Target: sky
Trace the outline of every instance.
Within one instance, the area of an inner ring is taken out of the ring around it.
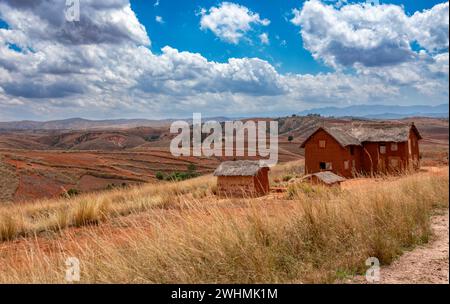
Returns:
[[[184,1],[164,0],[68,0],[38,0],[32,1],[0,0],[0,121],[23,120],[47,120],[81,117],[92,119],[133,118],[163,119],[191,117],[193,112],[199,112],[206,116],[274,116],[289,115],[306,109],[331,106],[341,107],[360,104],[409,105],[448,103],[448,83],[449,41],[448,35],[449,17],[448,1],[374,1],[371,5],[365,1],[337,0],[279,1],[271,0],[221,1],[199,0]]]

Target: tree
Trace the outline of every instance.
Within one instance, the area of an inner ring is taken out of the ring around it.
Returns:
[[[292,142],[294,138],[291,134],[288,138],[288,141],[291,142]]]

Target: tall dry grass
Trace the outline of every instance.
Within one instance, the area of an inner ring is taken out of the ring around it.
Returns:
[[[37,201],[31,204],[20,204],[0,205],[0,242],[13,240],[22,237],[34,236],[42,232],[53,231],[57,232],[68,227],[79,227],[87,225],[97,224],[109,218],[123,216],[152,209],[161,209],[175,207],[182,196],[193,196],[197,198],[207,196],[214,190],[213,179],[209,176],[205,176],[177,183],[154,184],[125,189],[117,189],[103,192],[84,194],[74,198]]]
[[[68,256],[75,256],[81,260],[81,280],[86,283],[258,283],[262,282],[279,283],[329,283],[348,275],[365,272],[365,260],[369,257],[378,257],[383,264],[389,263],[406,249],[427,241],[430,237],[430,216],[436,208],[448,208],[449,175],[441,176],[418,174],[354,188],[350,191],[311,186],[298,185],[287,200],[272,201],[262,200],[243,200],[237,209],[214,205],[206,205],[201,201],[191,197],[188,207],[168,214],[150,209],[146,212],[152,215],[152,232],[145,229],[140,221],[128,223],[128,230],[118,238],[111,237],[115,232],[108,227],[90,231],[81,245],[76,238],[65,242],[77,245],[75,250],[61,244],[61,250],[47,252],[39,252],[35,243],[29,242],[20,263],[4,263],[5,267],[0,274],[0,282],[63,282],[65,270],[64,259]]]
[[[271,184],[276,184],[280,182],[281,181],[286,181],[287,177],[289,179],[303,176],[304,174],[304,160],[297,160],[299,161],[287,162],[289,163],[280,164],[272,168],[271,167],[270,176],[270,180]]]

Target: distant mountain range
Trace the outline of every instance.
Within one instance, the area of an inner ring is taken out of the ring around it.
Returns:
[[[449,104],[442,104],[437,106],[417,105],[419,106],[373,105],[356,105],[342,108],[334,107],[317,108],[300,112],[298,116],[306,116],[312,114],[319,114],[325,117],[355,117],[373,119],[400,119],[408,117],[425,117],[442,118],[449,117]],[[0,129],[7,130],[77,130],[100,129],[124,129],[140,127],[150,127],[154,128],[165,127],[179,119],[164,119],[160,120],[138,119],[91,120],[80,118],[70,118],[70,119],[47,121],[42,122],[29,120],[6,122],[0,122]],[[220,122],[226,121],[232,119],[225,117],[204,117],[202,121],[213,120]],[[190,123],[193,119],[182,119]]]
[[[100,129],[123,129],[139,127],[151,127],[155,128],[167,126],[178,119],[149,120],[147,119],[127,119],[105,120],[91,120],[80,118],[70,118],[70,119],[47,121],[43,122],[26,120],[24,121],[0,122],[0,129],[9,130],[77,130]],[[209,118],[203,118],[203,120],[213,120],[221,122],[229,119],[222,117],[211,117]],[[193,119],[181,119],[191,123]]]
[[[356,117],[376,119],[398,119],[417,116],[424,117],[432,117],[437,118],[449,116],[449,104],[443,104],[436,106],[429,106],[425,105],[409,106],[385,105],[355,105],[342,108],[334,107],[317,108],[300,112],[298,115],[303,116],[314,114],[319,114],[326,117],[334,116],[335,117]]]

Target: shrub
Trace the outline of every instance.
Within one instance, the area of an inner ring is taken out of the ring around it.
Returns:
[[[196,165],[192,163],[190,163],[187,167],[188,172],[195,172],[197,169]]]
[[[152,142],[157,141],[161,138],[160,137],[159,135],[152,135],[148,137],[147,136],[147,141]]]
[[[160,180],[164,180],[165,177],[163,173],[161,172],[157,172],[155,176],[156,178],[156,179]]]
[[[80,194],[80,191],[74,188],[72,188],[66,191],[61,194],[61,197],[69,198],[74,197]]]
[[[201,174],[199,174],[195,172],[172,172],[171,174],[167,175],[164,177],[166,181],[181,181],[197,177]]]
[[[285,183],[286,182],[290,181],[293,177],[294,179],[294,176],[289,174],[285,175],[282,177],[282,179]]]

